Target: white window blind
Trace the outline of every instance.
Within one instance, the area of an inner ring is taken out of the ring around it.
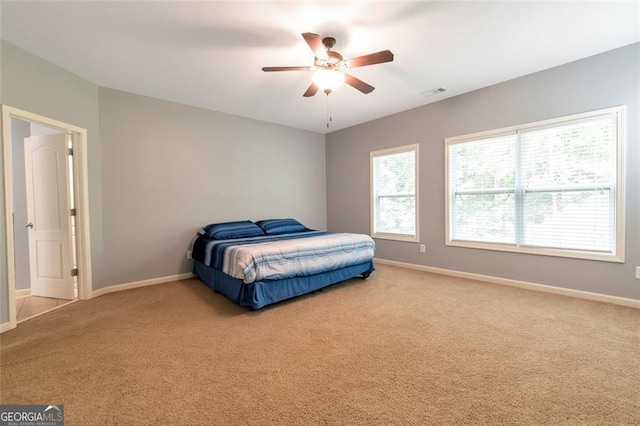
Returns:
[[[452,180],[454,189],[453,212],[453,227],[455,240],[482,241],[498,243],[515,243],[515,134],[510,134],[451,146],[452,172]]]
[[[406,240],[416,240],[417,234],[417,144],[388,150],[371,152],[372,222],[372,233],[373,237]]]
[[[608,260],[620,260],[622,247],[618,238],[622,224],[620,209],[623,204],[621,163],[621,107],[602,111],[514,127],[506,131],[447,140],[448,174],[448,243],[459,245],[469,242],[474,246],[507,250],[511,247],[540,254],[567,255],[572,257],[609,256]]]

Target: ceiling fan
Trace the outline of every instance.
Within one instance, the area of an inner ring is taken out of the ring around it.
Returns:
[[[313,66],[305,66],[263,67],[262,71],[268,72],[289,71],[314,71],[311,84],[303,95],[305,97],[312,97],[320,90],[328,95],[343,82],[366,94],[372,92],[375,88],[344,71],[349,69],[393,61],[394,57],[392,51],[386,50],[345,60],[341,54],[335,51],[331,50],[336,43],[336,39],[332,37],[321,38],[318,34],[306,32],[302,36],[315,55]]]

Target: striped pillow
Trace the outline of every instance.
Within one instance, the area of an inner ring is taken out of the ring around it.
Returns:
[[[236,221],[232,222],[216,223],[208,225],[201,230],[212,239],[222,240],[228,239],[252,237],[264,235],[263,230],[254,223],[250,221]]]
[[[286,219],[273,219],[257,221],[256,223],[266,234],[271,235],[299,232],[308,229],[296,220],[291,218]]]

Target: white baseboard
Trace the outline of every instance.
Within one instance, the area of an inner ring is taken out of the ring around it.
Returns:
[[[184,273],[181,274],[169,276],[134,282],[110,286],[99,289],[92,292],[92,297],[97,297],[105,294],[132,289],[136,288],[182,280],[193,278],[195,275],[191,273]]]
[[[640,309],[640,300],[625,298],[558,287],[541,284],[496,277],[458,271],[419,265],[415,264],[376,258],[373,260],[378,263],[445,275],[504,285],[538,291],[562,295],[572,297],[614,304]]]
[[[21,290],[16,289],[15,294],[16,298],[19,297],[29,296],[31,294],[31,290],[30,288],[28,289],[19,289]]]
[[[10,322],[0,323],[0,333],[3,333],[12,329]]]

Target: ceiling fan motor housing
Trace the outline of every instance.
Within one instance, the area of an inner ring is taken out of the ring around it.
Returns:
[[[333,51],[327,51],[328,58],[325,60],[316,58],[315,63],[316,66],[326,68],[334,68],[338,66],[343,60],[342,55],[337,52]]]
[[[318,67],[332,69],[337,68],[343,60],[343,56],[339,53],[331,50],[331,48],[336,44],[336,39],[332,37],[326,37],[321,40],[326,50],[327,58],[320,58],[316,57],[314,63]]]
[[[322,39],[322,42],[326,49],[329,50],[335,45],[336,41],[337,40],[333,37],[326,37]]]

